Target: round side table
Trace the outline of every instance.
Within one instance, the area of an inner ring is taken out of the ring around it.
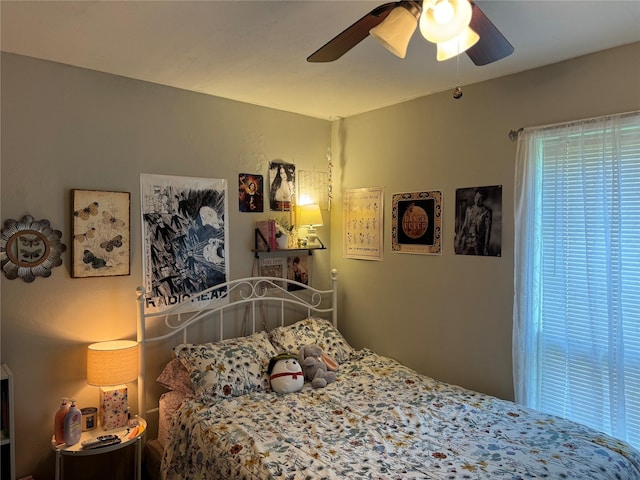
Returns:
[[[135,480],[142,480],[142,440],[147,428],[146,422],[143,418],[135,417],[136,425],[106,431],[99,428],[92,430],[83,432],[78,443],[68,447],[66,444],[56,445],[54,437],[51,440],[51,445],[56,454],[55,471],[55,480],[61,480],[63,471],[63,457],[72,456],[86,456],[99,455],[121,449],[135,443]],[[85,450],[82,449],[82,442],[94,439],[99,436],[107,434],[116,435],[121,438],[121,442],[117,444]]]

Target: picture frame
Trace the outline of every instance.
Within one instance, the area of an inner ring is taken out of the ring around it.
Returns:
[[[145,291],[145,310],[151,313],[159,313],[178,303],[185,303],[180,312],[194,311],[206,303],[227,301],[227,290],[215,290],[215,298],[200,293],[205,290],[227,281],[229,268],[228,211],[227,180],[217,179],[147,174],[140,174],[141,198],[143,261],[143,275]]]
[[[82,278],[130,275],[130,192],[72,189],[71,194],[72,213],[71,272],[71,278]]]
[[[366,188],[346,189],[343,194],[343,256],[347,258],[380,261],[383,259],[383,223],[384,201],[384,187],[364,187]]]
[[[397,193],[392,196],[392,252],[437,255],[441,254],[442,240],[442,191],[438,190],[404,193]]]

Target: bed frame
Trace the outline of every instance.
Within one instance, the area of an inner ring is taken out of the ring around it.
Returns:
[[[319,290],[296,281],[275,277],[251,277],[228,281],[205,290],[194,298],[189,298],[160,312],[151,311],[146,305],[145,291],[142,286],[137,289],[138,316],[137,339],[139,346],[138,402],[138,413],[144,418],[158,408],[147,409],[147,391],[152,385],[147,385],[147,348],[149,344],[158,343],[169,348],[180,343],[202,343],[251,334],[259,330],[267,330],[296,321],[311,315],[327,318],[337,329],[337,272],[334,268],[331,272],[331,289]],[[214,335],[203,334],[204,326]],[[196,338],[189,340],[189,333]]]

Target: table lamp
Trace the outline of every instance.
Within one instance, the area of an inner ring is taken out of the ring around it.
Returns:
[[[87,365],[87,384],[100,387],[100,402],[99,417],[103,430],[109,430],[127,426],[129,417],[127,388],[125,384],[136,380],[138,375],[138,344],[134,341],[121,340],[95,343],[88,346]]]
[[[315,204],[307,204],[305,205],[300,205],[298,212],[298,222],[301,227],[307,227],[307,234],[306,238],[307,242],[307,248],[314,248],[325,247],[318,238],[315,227],[324,225],[319,205]]]

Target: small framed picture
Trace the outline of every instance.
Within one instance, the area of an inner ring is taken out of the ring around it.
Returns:
[[[392,201],[392,251],[403,253],[426,254],[440,254],[442,242],[442,191],[422,191],[421,192],[403,193],[394,194]]]
[[[73,189],[72,194],[72,248],[71,277],[78,278],[130,275],[130,193]]]

